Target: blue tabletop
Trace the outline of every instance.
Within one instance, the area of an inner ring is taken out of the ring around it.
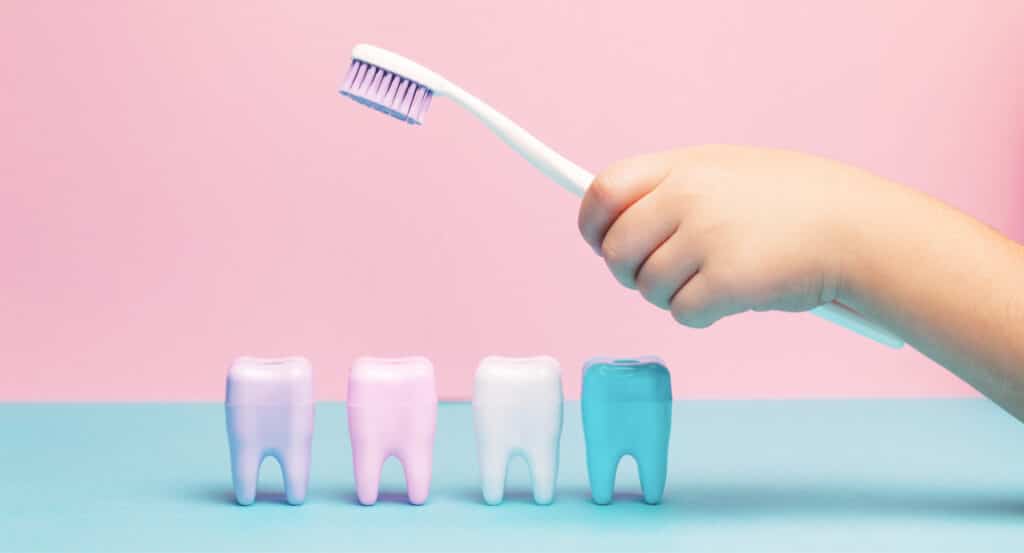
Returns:
[[[615,503],[602,508],[589,502],[579,404],[567,402],[556,503],[544,508],[531,502],[525,464],[513,462],[505,504],[491,508],[481,502],[470,407],[466,404],[441,404],[438,423],[431,499],[422,508],[405,504],[401,467],[392,459],[385,465],[382,501],[373,507],[360,507],[355,501],[344,405],[318,403],[310,492],[306,505],[294,507],[284,504],[279,471],[273,460],[264,462],[257,504],[242,508],[233,503],[222,405],[214,404],[0,404],[0,551],[259,551],[482,550],[569,551],[678,550],[764,551],[1023,551],[1024,542],[1024,426],[984,400],[851,400],[847,401],[688,401],[675,403],[668,484],[663,504],[652,507],[641,502],[634,464],[620,465]]]

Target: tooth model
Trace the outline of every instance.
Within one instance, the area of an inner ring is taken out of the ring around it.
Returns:
[[[559,445],[562,428],[563,401],[560,366],[554,358],[548,356],[526,357],[508,357],[490,356],[482,360],[476,373],[473,400],[473,407],[484,501],[490,505],[500,504],[503,498],[507,464],[511,456],[523,456],[529,465],[533,484],[533,500],[539,504],[549,504],[553,501],[558,469]]]
[[[311,367],[306,359],[299,357],[268,359],[241,356],[232,365],[227,376],[226,417],[235,499],[241,505],[249,505],[254,502],[260,466],[266,455],[276,458],[282,470],[287,502],[296,505],[303,503],[307,492],[314,421],[314,405]]]
[[[403,465],[409,502],[420,506],[427,500],[430,486],[434,438],[437,412],[437,396],[433,366],[425,357],[411,357],[390,359],[363,357],[356,360],[349,377],[347,409],[358,501],[364,505],[372,505],[377,501],[382,465],[389,456],[396,456]]]
[[[669,372],[660,359],[651,355],[630,359],[596,358],[590,360],[584,365],[581,403],[586,450],[587,466],[593,502],[604,505],[612,502],[617,465],[622,456],[629,455],[636,460],[645,503],[652,504],[660,502],[666,481],[672,402]]]

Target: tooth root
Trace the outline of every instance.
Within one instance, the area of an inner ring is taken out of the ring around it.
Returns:
[[[649,504],[656,504],[661,501],[666,482],[667,470],[667,465],[666,461],[667,451],[653,452],[647,454],[641,453],[634,455],[638,466],[639,477],[643,493],[644,501]]]
[[[668,448],[671,426],[671,385],[668,370],[656,356],[621,360],[598,358],[588,361],[584,368],[582,399],[582,410],[588,470],[593,501],[599,504],[608,504],[613,500],[615,473],[622,456],[628,454],[636,460],[645,502],[653,504],[661,501],[666,481]]]
[[[236,501],[239,505],[246,506],[250,505],[254,502],[255,498],[259,469],[262,459],[262,453],[259,449],[233,444],[231,448],[231,464],[233,483]]]
[[[656,402],[652,407],[644,409],[643,413],[638,415],[636,423],[643,426],[647,439],[640,441],[634,446],[633,455],[638,467],[639,477],[645,502],[649,504],[658,504],[661,500],[666,482],[668,463],[668,449],[669,443],[672,403],[668,402]]]
[[[264,457],[269,454],[277,458],[283,472],[287,501],[293,505],[301,504],[305,499],[308,481],[314,419],[314,410],[311,368],[307,360],[299,357],[268,359],[241,357],[234,362],[228,373],[226,400],[226,423],[231,455],[232,476],[237,502],[243,506],[254,503],[260,466]]]
[[[530,467],[533,489],[534,502],[541,505],[548,505],[553,501],[558,469],[558,449],[557,444],[544,444],[539,446],[535,446],[527,455]]]
[[[432,443],[430,446],[412,447],[406,449],[400,456],[407,484],[407,494],[409,502],[415,505],[421,505],[425,503],[429,495],[432,467]]]
[[[613,498],[616,473],[621,456],[609,453],[593,446],[588,441],[586,456],[587,461],[588,477],[590,482],[592,501],[600,505],[610,504]]]
[[[287,502],[292,505],[299,505],[304,503],[308,487],[310,464],[311,460],[306,448],[297,447],[278,455],[278,461],[281,466],[283,477]]]
[[[481,477],[482,492],[485,503],[492,506],[500,504],[503,500],[509,455],[507,448],[493,444],[481,444],[478,448]]]
[[[360,504],[367,506],[374,505],[378,499],[379,485],[384,457],[378,451],[367,445],[357,446],[355,441],[353,441],[354,480],[356,484],[357,498]]]
[[[414,357],[390,359],[364,357],[357,360],[350,373],[348,388],[348,415],[358,500],[365,505],[373,505],[378,497],[381,471],[385,458],[394,455],[398,457],[405,471],[408,499],[413,504],[425,504],[429,494],[437,410],[437,397],[433,366],[425,357]]]
[[[491,506],[503,501],[507,467],[510,457],[521,455],[526,459],[530,467],[535,503],[548,504],[553,501],[557,477],[559,444],[561,435],[563,401],[561,381],[561,369],[557,361],[550,356],[520,357],[489,356],[481,361],[475,377],[473,403],[475,428],[481,472],[481,484],[484,501]]]

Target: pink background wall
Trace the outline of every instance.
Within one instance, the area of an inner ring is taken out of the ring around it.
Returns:
[[[414,56],[466,86],[583,165],[596,170],[618,158],[647,150],[705,142],[734,142],[804,149],[845,160],[927,190],[1019,239],[1024,238],[1024,11],[1018,1],[954,2],[546,2],[515,2],[322,2],[2,2],[0,13],[0,400],[220,400],[226,367],[235,354],[306,354],[314,363],[321,398],[342,398],[349,361],[358,354],[424,353],[436,361],[444,398],[468,397],[474,365],[485,353],[554,354],[566,368],[567,394],[578,396],[580,364],[588,355],[658,353],[671,364],[678,397],[938,396],[971,394],[962,383],[910,349],[893,352],[807,315],[749,314],[704,331],[685,329],[617,284],[575,233],[576,200],[546,181],[452,104],[436,101],[423,128],[408,128],[336,95],[354,42],[372,42]]]

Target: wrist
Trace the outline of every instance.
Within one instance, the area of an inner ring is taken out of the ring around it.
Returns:
[[[836,301],[847,306],[861,311],[867,301],[866,292],[872,289],[870,271],[865,269],[872,264],[871,258],[873,249],[869,244],[873,241],[865,230],[854,227],[849,227],[844,230],[838,251],[839,260],[836,281]]]
[[[907,219],[913,211],[906,198],[892,183],[875,178],[868,181],[858,182],[857,197],[849,201],[836,218],[838,227],[837,235],[838,269],[836,300],[859,311],[873,311],[872,307],[882,300],[877,296],[894,261],[905,257],[901,243],[912,239],[914,229]]]

